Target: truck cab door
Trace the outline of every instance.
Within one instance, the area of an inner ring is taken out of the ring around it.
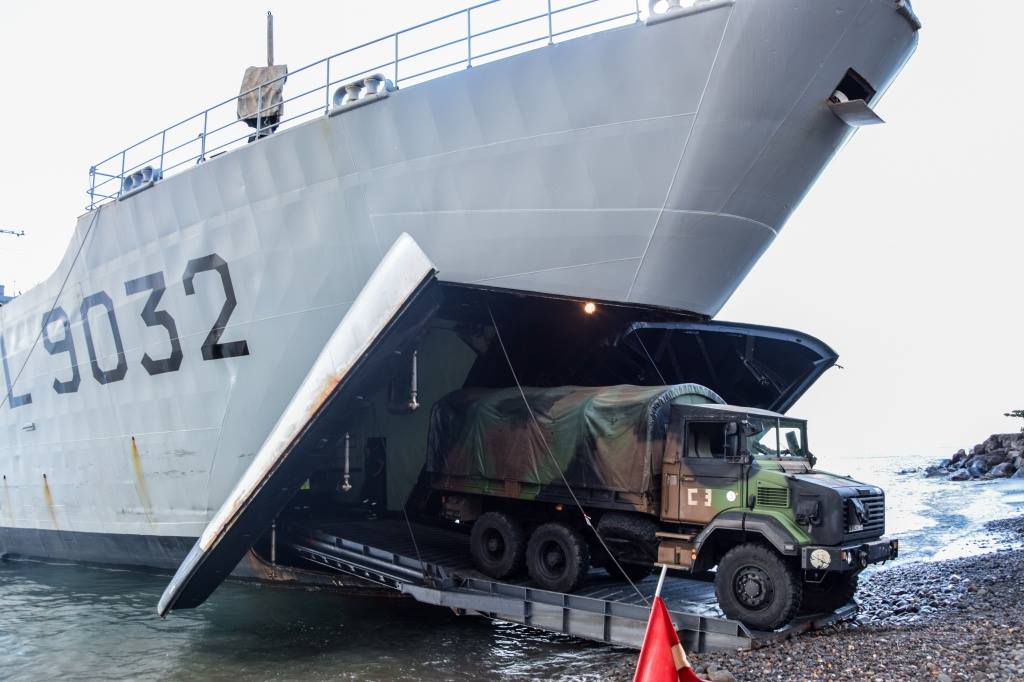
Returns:
[[[742,505],[745,498],[743,466],[737,457],[727,457],[728,445],[736,427],[734,422],[684,420],[680,414],[674,412],[666,447],[666,456],[663,464],[662,491],[662,516],[664,520],[696,524],[707,524],[723,509]]]

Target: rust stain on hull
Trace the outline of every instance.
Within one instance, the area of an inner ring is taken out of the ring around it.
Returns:
[[[16,525],[12,500],[6,476],[3,477],[4,499],[4,508],[6,512],[6,515],[12,527]]]
[[[46,474],[43,475],[44,498],[52,524],[55,529],[59,529],[58,521],[56,516],[54,499],[50,488]]]
[[[134,435],[130,442],[131,461],[134,474],[136,490],[145,515],[149,523],[153,524],[152,513],[152,505],[147,486],[144,474],[140,452]]]

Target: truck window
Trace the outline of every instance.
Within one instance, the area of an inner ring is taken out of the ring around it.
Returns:
[[[802,458],[807,457],[805,432],[803,423],[794,421],[770,419],[749,419],[756,432],[748,438],[747,447],[751,454],[756,457],[781,458]]]
[[[725,435],[726,425],[721,422],[690,422],[687,427],[687,441],[686,456],[698,458],[725,458]]]

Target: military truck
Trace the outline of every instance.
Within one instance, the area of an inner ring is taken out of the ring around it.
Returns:
[[[776,630],[801,613],[830,612],[852,600],[860,572],[868,565],[897,557],[898,543],[883,537],[886,506],[881,488],[815,470],[804,421],[765,410],[728,405],[710,389],[693,383],[670,386],[642,386],[464,389],[447,395],[433,407],[421,495],[441,517],[470,528],[470,550],[477,569],[496,579],[510,578],[525,568],[533,582],[550,591],[573,592],[586,577],[592,565],[637,581],[657,564],[698,574],[714,573],[716,595],[724,614],[758,630]],[[595,527],[603,544],[587,526]]]

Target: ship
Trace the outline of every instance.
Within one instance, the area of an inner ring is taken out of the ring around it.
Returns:
[[[88,205],[54,274],[0,308],[0,351],[5,382],[0,450],[0,555],[174,571],[202,538],[239,521],[230,501],[270,480],[261,455],[293,420],[296,394],[315,395],[310,369],[335,356],[360,374],[332,424],[301,452],[287,485],[273,489],[273,510],[243,523],[237,553],[220,560],[219,575],[360,585],[278,560],[275,516],[282,508],[324,515],[341,508],[400,512],[421,469],[430,405],[462,386],[563,385],[702,383],[731,402],[785,412],[837,358],[825,344],[801,332],[716,321],[715,316],[778,234],[829,161],[860,126],[879,121],[874,106],[915,50],[920,24],[908,0],[742,0],[557,2],[533,13],[527,3],[492,0],[350,49],[291,72],[268,60],[264,80],[97,163],[89,170]],[[428,41],[444,27],[456,33]]]

